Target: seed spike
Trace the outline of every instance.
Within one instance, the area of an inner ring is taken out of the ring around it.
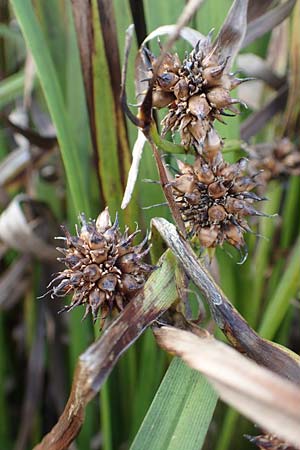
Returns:
[[[130,300],[143,286],[148,274],[155,268],[143,262],[143,258],[148,254],[150,247],[145,248],[147,237],[139,244],[135,246],[132,243],[135,237],[140,231],[137,224],[134,232],[130,234],[127,226],[121,234],[117,213],[112,226],[109,213],[107,207],[98,217],[96,221],[80,216],[81,225],[78,230],[79,237],[73,236],[65,229],[66,239],[66,248],[61,250],[64,256],[58,259],[68,267],[64,270],[56,274],[48,286],[48,291],[45,295],[50,293],[51,297],[63,297],[69,293],[73,293],[73,298],[70,305],[65,306],[61,311],[70,311],[80,305],[85,305],[83,320],[91,313],[94,321],[99,317],[98,311],[101,307],[101,316],[100,321],[102,326],[106,317],[113,312],[122,310]],[[131,286],[136,287],[128,293],[124,286],[123,279],[125,275],[131,277],[132,281]]]

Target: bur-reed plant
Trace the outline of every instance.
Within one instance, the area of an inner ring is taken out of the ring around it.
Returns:
[[[145,2],[11,0],[1,5],[0,52],[2,79],[0,83],[2,209],[0,228],[2,266],[0,332],[1,351],[0,376],[0,406],[3,413],[0,441],[4,448],[71,449],[75,438],[77,448],[188,449],[253,448],[255,441],[260,448],[294,448],[299,444],[299,360],[295,354],[263,338],[278,341],[299,353],[297,337],[297,297],[299,289],[299,221],[295,211],[299,204],[298,153],[299,105],[297,101],[299,46],[299,2],[201,1]],[[267,170],[276,178],[265,188],[259,180],[261,167],[254,159],[262,144],[271,149],[283,136],[294,150],[283,170],[269,159]],[[151,226],[151,262],[141,262],[140,256],[147,257],[141,246],[132,242],[136,220],[145,236]],[[65,244],[63,267],[58,265],[53,249],[53,237],[62,235],[58,225],[68,221]],[[244,52],[246,62],[251,51],[260,56],[260,65],[245,64],[243,76],[232,72],[239,67],[238,52]],[[65,309],[73,312],[58,315],[62,301],[43,297],[49,286],[57,296],[75,292]],[[264,436],[246,441],[242,435],[260,433],[238,416],[236,410],[261,426]],[[110,224],[105,212],[106,222],[93,220],[107,205],[113,219],[119,211],[119,223]],[[248,111],[234,107],[257,91],[261,93]],[[179,356],[204,377],[176,358],[172,360],[156,345]],[[212,338],[212,332],[221,340],[220,328],[234,350]],[[94,327],[88,314],[82,323],[82,303],[95,319]],[[217,401],[219,396],[235,409],[230,411]],[[132,30],[125,32],[131,22],[135,23],[136,47]],[[59,273],[56,288],[51,284],[55,273]],[[81,213],[81,229],[73,229]],[[254,76],[258,81],[241,81]],[[230,92],[240,84],[237,94]],[[142,209],[157,204],[156,208]]]

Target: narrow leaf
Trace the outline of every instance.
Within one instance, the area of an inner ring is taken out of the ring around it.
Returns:
[[[138,129],[138,136],[133,148],[132,153],[132,163],[128,174],[128,178],[126,187],[124,195],[121,206],[122,209],[125,209],[130,202],[135,185],[138,175],[139,167],[142,156],[144,146],[147,140],[142,131]]]
[[[296,445],[300,445],[300,429],[299,425],[300,419],[300,388],[289,381],[259,366],[226,345],[214,339],[208,332],[204,331],[197,336],[190,332],[168,327],[164,327],[156,330],[156,335],[160,344],[165,349],[183,358],[189,366],[201,372],[210,380],[222,399],[238,410],[263,428]]]
[[[49,244],[51,238],[56,230],[54,219],[46,205],[41,202],[36,201],[25,195],[18,194],[3,212],[0,216],[0,238],[6,245],[19,251],[32,254],[41,260],[52,261],[56,259],[57,253],[54,247]],[[42,223],[44,227],[43,234],[39,235]],[[45,238],[48,237],[48,242]],[[48,236],[45,235],[47,231]]]
[[[242,46],[243,48],[247,46],[255,40],[270,31],[278,25],[289,15],[293,8],[295,4],[296,0],[289,0],[272,9],[256,19],[249,23],[247,28],[247,32],[243,41]]]
[[[239,50],[244,39],[246,33],[247,21],[247,14],[248,0],[235,0],[231,7],[223,25],[217,37],[215,42],[216,50],[223,56],[224,60],[229,57],[232,65],[232,61],[235,57]]]
[[[150,408],[132,445],[129,450],[197,450],[201,449],[216,405],[217,395],[204,378],[187,367],[181,361],[176,358],[172,362],[158,390]]]
[[[189,27],[183,27],[179,32],[179,36],[186,41],[193,47],[195,47],[197,43],[206,37],[203,34],[196,30]],[[164,25],[157,28],[150,33],[143,41],[142,45],[144,45],[151,40],[160,36],[165,35],[172,35],[176,30],[176,25]]]
[[[30,50],[36,66],[37,73],[44,91],[45,96],[52,119],[57,131],[57,135],[66,171],[68,182],[70,186],[75,207],[79,211],[85,210],[88,214],[90,209],[87,187],[88,183],[84,176],[83,163],[80,158],[72,131],[72,128],[68,120],[60,83],[48,47],[34,12],[32,4],[29,0],[11,0],[15,13],[23,33],[26,42]]]

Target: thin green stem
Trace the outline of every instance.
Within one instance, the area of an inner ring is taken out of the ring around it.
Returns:
[[[112,444],[112,440],[111,417],[111,411],[109,391],[109,387],[108,382],[105,382],[101,389],[100,398],[101,420],[101,429],[103,437],[103,441],[102,448],[104,450],[113,450]]]
[[[255,254],[252,267],[255,272],[254,278],[253,289],[251,299],[247,304],[245,312],[245,316],[252,327],[256,325],[260,309],[262,292],[263,290],[265,278],[265,273],[268,262],[270,251],[270,246],[276,225],[275,218],[267,217],[262,217],[260,221],[260,233],[262,236],[259,241]],[[266,214],[273,214],[278,212],[281,195],[281,185],[271,183],[266,195],[268,200],[263,211]]]
[[[300,270],[300,235],[297,240],[293,251],[288,262],[286,269],[276,290],[273,296],[270,300],[262,320],[259,330],[260,335],[268,339],[273,339],[273,338],[286,314],[290,305],[290,301],[295,295],[300,284],[300,280],[299,276]]]
[[[235,410],[231,408],[228,408],[223,422],[222,425],[221,431],[217,442],[216,450],[226,450],[231,447],[230,446],[236,425],[237,420],[239,416],[239,413]]]

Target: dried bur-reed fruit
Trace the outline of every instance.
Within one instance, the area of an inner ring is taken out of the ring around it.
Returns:
[[[130,300],[143,287],[149,273],[153,270],[152,266],[142,261],[149,251],[147,244],[147,237],[138,245],[134,246],[133,241],[139,230],[128,235],[128,227],[122,235],[120,231],[117,216],[113,226],[107,207],[98,217],[96,221],[87,221],[84,215],[80,215],[81,227],[77,232],[77,236],[71,236],[68,230],[64,228],[66,248],[57,248],[65,256],[58,260],[65,264],[66,269],[56,275],[50,284],[51,288],[51,297],[63,297],[69,293],[73,293],[71,304],[64,307],[62,311],[69,311],[80,305],[86,305],[84,319],[91,311],[94,321],[101,315],[101,328],[106,317],[112,313],[121,311]]]
[[[170,129],[173,133],[178,130],[180,134],[181,144],[186,147],[194,146],[201,154],[204,141],[207,135],[213,128],[214,119],[224,122],[222,116],[235,115],[240,113],[234,105],[242,102],[238,99],[230,97],[230,91],[246,80],[237,78],[229,72],[228,63],[229,58],[221,56],[218,46],[211,43],[211,33],[205,38],[199,41],[191,53],[187,54],[182,64],[177,54],[166,53],[158,68],[152,94],[153,100],[153,107],[159,108],[168,107],[168,112],[162,121],[162,135],[166,134]],[[149,69],[149,76],[151,79],[151,73],[156,67],[158,59],[144,46],[142,53],[145,64]]]
[[[284,442],[275,436],[270,434],[265,434],[267,435],[251,436],[246,435],[245,437],[251,442],[255,444],[259,449],[264,450],[300,450],[290,444]]]
[[[257,185],[255,177],[244,175],[247,161],[244,157],[234,164],[229,164],[224,160],[220,151],[216,151],[216,146],[210,147],[207,142],[202,155],[197,155],[194,164],[188,164],[178,161],[179,172],[171,183],[173,194],[178,205],[187,229],[191,237],[195,236],[199,239],[201,247],[208,248],[213,248],[217,246],[222,246],[225,241],[239,249],[245,247],[244,232],[251,230],[246,220],[247,216],[263,215],[253,207],[253,202],[264,200],[252,191]]]
[[[249,169],[250,173],[261,172],[259,175],[259,180],[264,186],[273,179],[284,178],[290,175],[300,175],[300,152],[297,148],[287,137],[274,143],[266,143],[258,144],[247,149],[249,154],[250,161],[249,162]]]

